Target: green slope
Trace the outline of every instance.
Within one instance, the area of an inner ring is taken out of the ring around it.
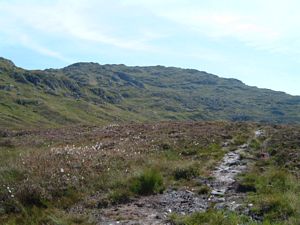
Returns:
[[[61,69],[52,69],[31,71],[16,67],[11,61],[0,57],[0,127],[15,128],[68,125],[75,124],[99,124],[109,122],[134,121],[185,120],[216,120],[249,121],[280,123],[300,123],[300,97],[293,96],[280,92],[250,87],[235,79],[224,79],[208,73],[190,69],[183,69],[171,67],[156,66],[150,67],[128,67],[124,65],[100,65],[96,63],[77,63]]]

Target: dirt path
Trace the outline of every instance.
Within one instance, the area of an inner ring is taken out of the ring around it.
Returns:
[[[99,224],[107,225],[124,224],[130,225],[137,224],[149,225],[162,224],[169,224],[167,220],[169,213],[176,213],[186,215],[195,212],[202,212],[207,210],[208,208],[225,209],[246,213],[252,205],[243,205],[243,200],[246,194],[242,191],[238,192],[236,189],[236,176],[246,171],[252,160],[240,156],[251,152],[249,145],[251,138],[248,142],[225,154],[219,165],[213,170],[212,175],[213,179],[204,179],[198,178],[198,182],[206,185],[210,187],[211,191],[210,195],[199,195],[188,190],[176,190],[168,189],[163,194],[139,198],[127,204],[119,205],[107,208],[99,209],[95,208],[89,209],[84,208],[80,205],[73,208],[70,212],[77,214],[83,214],[88,215]],[[263,134],[263,131],[255,131],[254,137],[256,138]]]

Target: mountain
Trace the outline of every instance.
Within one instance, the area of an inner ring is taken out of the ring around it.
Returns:
[[[31,70],[26,70],[15,66],[13,62],[0,57],[0,126],[8,128],[39,127],[47,127],[77,124],[101,124],[109,122],[136,121],[189,120],[214,120],[247,121],[274,123],[300,123],[300,97],[290,95],[280,92],[248,86],[236,79],[225,79],[199,70],[160,66],[140,67],[130,67],[123,65],[101,65],[97,63],[76,63],[61,69]]]

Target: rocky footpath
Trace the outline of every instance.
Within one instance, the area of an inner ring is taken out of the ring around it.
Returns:
[[[247,187],[239,186],[236,181],[236,176],[244,172],[248,169],[252,162],[250,158],[241,156],[246,155],[251,155],[251,149],[249,145],[251,141],[249,138],[248,142],[238,147],[236,150],[228,152],[223,158],[220,164],[215,169],[212,174],[214,178],[213,182],[209,182],[208,184],[212,189],[210,196],[207,200],[211,203],[210,205],[217,209],[225,209],[233,211],[238,211],[247,215],[251,206],[252,208],[252,204],[245,205],[243,200],[244,200],[247,191],[249,191]],[[260,130],[254,132],[254,138],[259,138],[264,135],[264,131]]]
[[[245,205],[244,198],[247,193],[237,186],[236,181],[237,175],[244,173],[253,161],[242,155],[251,154],[251,148],[249,147],[250,139],[249,141],[233,150],[229,151],[228,147],[229,143],[224,143],[224,151],[227,151],[220,163],[212,172],[211,179],[195,178],[199,184],[208,186],[211,190],[210,194],[205,194],[201,195],[185,189],[178,190],[168,189],[162,194],[138,198],[126,204],[117,205],[106,208],[95,208],[87,209],[79,205],[75,207],[71,210],[72,213],[88,215],[98,224],[108,225],[123,224],[131,225],[136,224],[152,225],[159,224],[169,224],[168,217],[171,213],[175,213],[185,215],[195,212],[203,212],[210,208],[225,209],[247,214],[252,204]],[[261,130],[255,132],[254,137],[257,138],[264,134]]]
[[[226,209],[235,211],[237,210],[241,210],[241,207],[244,207],[242,203],[245,193],[237,191],[236,180],[236,176],[241,173],[245,172],[251,162],[250,160],[245,158],[241,158],[241,155],[246,153],[249,149],[248,144],[243,144],[245,145],[239,146],[237,150],[229,152],[225,155],[222,161],[219,166],[217,166],[213,172],[213,177],[214,177],[213,181],[207,184],[212,188],[211,194],[208,199],[210,205],[218,209]]]

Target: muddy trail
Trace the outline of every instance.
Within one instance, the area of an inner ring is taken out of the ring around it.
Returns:
[[[219,163],[211,173],[211,178],[203,178],[199,177],[194,179],[198,184],[207,186],[210,190],[209,194],[201,194],[193,192],[184,188],[180,189],[176,189],[169,188],[162,194],[155,195],[137,198],[126,204],[122,204],[108,207],[86,208],[81,204],[77,205],[70,210],[71,213],[89,216],[98,225],[109,225],[122,224],[126,225],[141,224],[145,225],[166,224],[171,224],[168,220],[169,215],[173,213],[183,215],[187,215],[196,212],[203,212],[211,208],[231,210],[243,214],[248,214],[252,204],[245,205],[245,199],[247,190],[244,190],[244,187],[238,186],[236,180],[238,175],[247,171],[253,162],[251,158],[252,150],[249,144],[254,138],[258,138],[265,133],[261,130],[257,130],[247,142],[233,149],[229,149],[230,141],[223,143],[223,149],[227,152]],[[97,195],[90,197],[96,199]]]

